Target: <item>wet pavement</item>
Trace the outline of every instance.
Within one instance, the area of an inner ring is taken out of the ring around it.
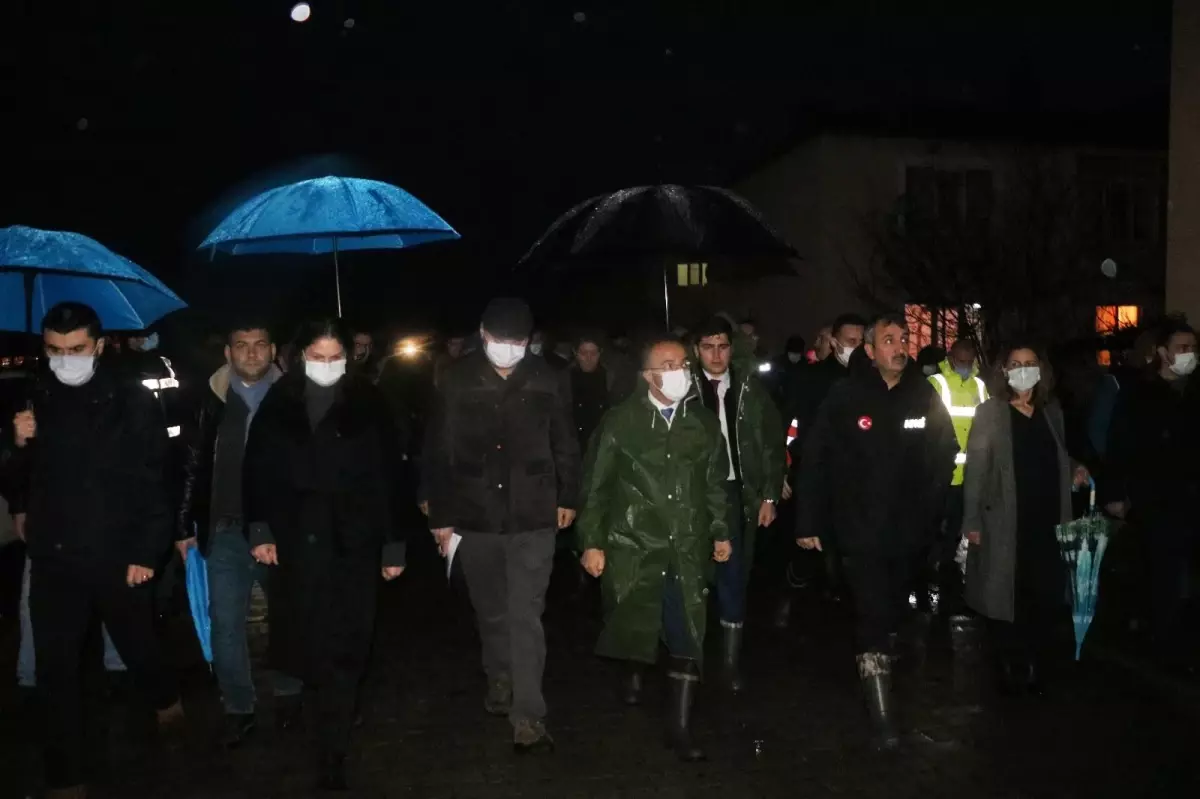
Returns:
[[[646,705],[631,710],[617,703],[616,669],[589,654],[598,624],[593,611],[556,591],[546,617],[549,646],[546,691],[558,753],[529,759],[512,753],[506,721],[484,715],[477,643],[461,598],[448,590],[432,565],[383,589],[377,641],[363,697],[363,718],[350,764],[351,796],[441,798],[507,797],[588,798],[895,797],[1192,797],[1200,795],[1196,707],[1155,693],[1131,672],[1106,662],[1086,662],[1048,699],[1001,700],[993,696],[983,665],[967,663],[955,671],[936,631],[923,669],[911,657],[901,692],[906,745],[900,754],[879,755],[868,750],[847,630],[837,607],[810,598],[784,633],[767,626],[765,606],[748,626],[745,669],[750,690],[734,699],[705,684],[697,711],[696,731],[711,760],[697,766],[678,764],[660,743],[662,679],[650,681]],[[178,624],[171,634],[186,684],[186,703],[196,732],[185,750],[163,751],[146,742],[129,704],[117,707],[111,739],[112,773],[93,796],[226,799],[309,796],[314,777],[314,750],[303,733],[278,733],[272,728],[269,701],[264,700],[256,736],[236,752],[220,752],[211,742],[219,715],[214,686],[196,659],[186,626]],[[0,717],[0,796],[27,796],[39,770],[33,739],[36,715],[5,687]],[[11,675],[13,629],[7,624],[2,668]]]

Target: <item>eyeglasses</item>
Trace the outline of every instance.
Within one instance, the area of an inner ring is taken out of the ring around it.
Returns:
[[[645,369],[645,371],[654,372],[660,372],[681,370],[690,370],[692,365],[690,361],[685,361],[678,364],[672,361],[668,361],[659,367],[649,367]]]

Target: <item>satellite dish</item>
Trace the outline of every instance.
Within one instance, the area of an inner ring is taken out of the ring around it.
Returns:
[[[1101,263],[1100,267],[1102,274],[1109,278],[1115,278],[1118,272],[1118,265],[1112,258],[1106,258]]]

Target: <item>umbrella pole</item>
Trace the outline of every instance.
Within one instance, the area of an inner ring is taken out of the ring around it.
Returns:
[[[668,331],[671,329],[670,320],[670,306],[668,285],[669,287],[667,269],[664,264],[663,271],[663,286],[664,308],[666,327]]]
[[[340,269],[338,259],[338,253],[337,240],[335,236],[333,240],[333,254],[335,270],[335,280],[337,303],[337,314],[339,319],[343,317],[342,308],[342,300],[340,284]]]

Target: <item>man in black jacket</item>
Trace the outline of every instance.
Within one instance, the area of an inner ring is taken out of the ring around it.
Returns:
[[[159,725],[178,726],[184,718],[176,685],[159,652],[153,633],[153,579],[171,545],[171,516],[163,481],[168,440],[161,411],[150,393],[113,375],[111,366],[98,358],[103,351],[99,318],[89,306],[65,302],[49,310],[42,323],[44,348],[53,376],[37,383],[29,407],[14,418],[14,442],[25,485],[20,511],[26,512],[26,537],[32,564],[30,598],[38,684],[46,703],[46,774],[51,796],[83,796],[85,748],[84,702],[99,693],[91,678],[99,674],[100,621],[104,622],[134,681],[158,711]]]
[[[871,363],[855,366],[848,378],[835,385],[819,410],[804,445],[798,483],[797,544],[806,549],[819,549],[832,537],[851,593],[856,614],[857,664],[878,744],[890,748],[899,743],[890,716],[891,635],[898,631],[906,601],[913,553],[923,545],[940,512],[943,493],[952,473],[958,446],[948,413],[924,375],[907,370],[908,334],[903,316],[885,314],[866,327],[865,352]]]
[[[213,665],[225,712],[225,726],[221,742],[228,747],[238,746],[255,727],[255,691],[252,679],[246,625],[254,581],[267,588],[268,567],[253,560],[246,536],[242,496],[244,451],[250,425],[269,389],[283,373],[273,363],[277,353],[266,324],[251,320],[233,327],[224,349],[227,364],[213,373],[188,434],[182,496],[177,519],[176,546],[184,563],[194,547],[207,559]],[[300,715],[301,681],[276,671],[273,685],[278,707],[277,722],[282,729],[294,726]]]
[[[573,523],[580,479],[580,452],[573,424],[569,376],[548,366],[543,359],[525,354],[532,326],[531,311],[522,300],[500,298],[492,301],[483,315],[481,330],[484,348],[454,364],[441,381],[438,407],[430,426],[424,451],[429,524],[443,556],[451,556],[456,536],[462,536],[458,552],[477,617],[483,649],[483,664],[490,684],[484,708],[493,715],[507,715],[514,729],[514,747],[521,752],[553,749],[553,742],[544,725],[546,709],[541,686],[546,647],[541,619],[553,561],[556,532]]]

